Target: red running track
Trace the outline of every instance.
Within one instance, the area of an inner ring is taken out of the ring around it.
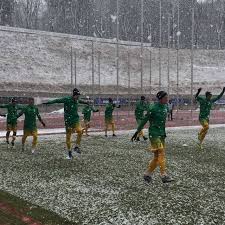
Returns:
[[[199,112],[193,111],[191,114],[191,111],[187,111],[181,110],[183,111],[174,112],[174,120],[172,121],[167,121],[167,126],[169,127],[190,126],[199,125],[198,116]],[[114,117],[117,129],[120,130],[126,130],[135,129],[137,125],[135,119],[134,114],[135,113],[126,111],[121,111],[123,112],[115,112]],[[46,123],[46,128],[50,129],[53,128],[63,128],[64,126],[64,121],[63,114],[44,114],[46,113],[42,114],[42,118]],[[210,124],[225,124],[225,111],[213,110],[211,110]],[[103,130],[104,128],[104,117],[103,113],[95,113],[92,118],[91,123],[91,127],[97,130]],[[0,129],[1,131],[6,129],[6,120],[7,119],[4,118],[0,119]],[[18,129],[22,129],[23,127],[23,119],[18,121]],[[43,128],[39,122],[38,124],[38,128]]]

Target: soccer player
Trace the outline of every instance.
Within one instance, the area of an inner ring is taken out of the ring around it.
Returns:
[[[117,105],[113,103],[113,99],[111,98],[108,99],[109,103],[107,105],[106,103],[105,114],[105,137],[107,137],[107,134],[108,128],[111,124],[112,128],[113,135],[114,137],[116,136],[115,133],[115,123],[113,117],[113,115],[112,115],[115,108],[120,108],[120,105],[116,106]]]
[[[140,102],[139,100],[136,104],[135,112],[135,116],[137,124],[138,125],[140,124],[144,117],[144,112],[147,111],[147,103],[145,101],[145,96],[141,96]],[[141,130],[137,137],[136,141],[140,141],[140,137],[143,137],[144,140],[147,140],[148,138],[144,136],[144,132],[145,131]]]
[[[165,137],[166,139],[165,125],[167,117],[168,111],[167,102],[168,104],[168,96],[166,92],[162,91],[161,91],[157,93],[157,96],[158,102],[153,104],[151,108],[148,109],[148,112],[139,125],[136,131],[131,140],[133,141],[137,139],[139,133],[143,128],[145,124],[149,121],[150,124],[149,129],[149,138],[151,143],[151,147],[150,148],[154,155],[154,157],[150,162],[148,167],[144,175],[144,180],[149,184],[152,180],[152,175],[157,166],[161,167],[160,168],[160,170],[161,178],[163,183],[167,183],[173,181],[173,179],[168,176],[166,172],[165,146]]]
[[[174,121],[173,120],[173,114],[174,106],[172,101],[170,100],[169,99],[168,108],[169,109],[168,116],[168,120]]]
[[[6,134],[6,138],[7,148],[9,148],[9,142],[10,132],[14,132],[13,133],[11,144],[13,149],[15,147],[15,143],[17,131],[17,112],[23,108],[19,106],[18,106],[15,98],[12,98],[9,104],[1,105],[0,104],[0,108],[6,108],[7,110],[7,123]]]
[[[53,100],[46,103],[42,103],[48,105],[58,103],[63,103],[64,105],[64,118],[66,130],[66,143],[68,152],[68,156],[67,159],[71,159],[73,158],[71,146],[71,138],[72,134],[76,132],[77,134],[76,144],[74,148],[74,151],[80,154],[81,153],[80,148],[81,139],[82,139],[83,130],[80,124],[80,121],[78,113],[78,104],[88,104],[87,102],[80,100],[79,99],[80,93],[79,91],[76,87],[73,91],[73,95],[71,96]]]
[[[92,113],[96,112],[100,112],[98,111],[100,110],[96,109],[90,105],[90,103],[88,103],[88,105],[85,106],[82,111],[83,116],[84,120],[84,128],[86,136],[90,136],[88,134],[88,130],[90,127],[91,113],[94,112]]]
[[[205,94],[205,99],[204,97],[200,97],[199,95],[202,89],[200,87],[198,90],[195,96],[196,101],[199,102],[200,106],[199,121],[202,126],[202,128],[198,134],[199,146],[200,149],[203,149],[202,143],[208,131],[209,127],[209,123],[210,111],[212,107],[213,103],[214,103],[222,97],[225,91],[225,86],[222,91],[217,97],[213,98],[212,97],[212,93],[207,91]]]
[[[24,151],[25,147],[25,143],[28,136],[32,136],[33,137],[32,148],[32,153],[33,155],[36,151],[37,142],[38,136],[36,120],[36,116],[38,119],[42,124],[45,128],[45,124],[41,118],[38,108],[34,104],[34,100],[33,98],[29,98],[29,101],[28,106],[24,107],[20,113],[19,112],[18,117],[22,116],[23,114],[25,115],[23,132],[22,143],[22,151]]]

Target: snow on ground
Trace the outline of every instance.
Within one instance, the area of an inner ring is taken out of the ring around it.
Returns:
[[[101,85],[105,86],[110,85],[116,85],[116,51],[115,44],[110,43],[111,40],[101,39],[106,43],[99,43],[100,39],[96,39],[85,37],[39,31],[35,31],[17,28],[4,27],[0,27],[0,36],[1,40],[0,45],[1,49],[0,56],[1,60],[0,71],[2,90],[8,90],[12,83],[14,89],[23,90],[50,92],[59,91],[68,91],[68,87],[62,87],[62,85],[69,85],[71,80],[71,60],[70,55],[72,46],[77,55],[77,83],[83,85],[91,85],[92,81],[91,44],[91,40],[94,40],[95,52],[95,85],[99,82],[97,59],[98,52],[101,52]],[[210,90],[219,91],[221,84],[224,80],[224,75],[225,69],[224,64],[225,56],[224,51],[204,50],[195,50],[194,54],[195,58],[194,77],[194,87],[203,86]],[[119,47],[120,53],[120,61],[119,82],[121,86],[128,87],[127,60],[127,53],[130,53],[131,86],[136,88],[140,87],[140,70],[140,46],[134,46],[130,47],[123,45]],[[144,78],[143,83],[149,91],[149,52],[151,49],[152,55],[152,85],[153,89],[158,87],[159,77],[159,62],[158,49],[146,47],[143,55],[144,63]],[[191,80],[190,73],[190,50],[179,50],[180,68],[179,74],[180,92],[190,94],[190,84]],[[176,78],[177,74],[176,55],[176,50],[170,50],[170,86],[176,94]],[[167,87],[167,49],[161,49],[162,73],[162,87]],[[101,92],[106,92],[107,88],[102,88]],[[100,91],[96,87],[95,92]],[[130,42],[122,42],[128,44]],[[134,44],[139,45],[139,43]]]
[[[48,114],[64,114],[64,108],[54,111],[53,111]]]
[[[64,153],[65,137],[61,135],[47,136],[41,137],[39,146],[40,154],[34,156],[30,154],[29,145],[27,151],[21,154],[19,143],[16,150],[7,150],[3,138],[0,142],[1,155],[0,160],[0,188],[34,203],[56,212],[60,215],[79,224],[97,225],[122,224],[126,225],[183,224],[223,224],[225,220],[224,179],[224,171],[225,149],[224,140],[225,130],[220,128],[210,129],[206,139],[204,151],[199,151],[196,146],[196,142],[198,129],[186,130],[168,130],[167,145],[167,163],[169,173],[177,180],[168,186],[161,183],[158,169],[153,178],[153,183],[149,185],[144,184],[142,177],[149,160],[152,156],[147,150],[148,142],[130,143],[130,135],[126,134],[121,135],[116,138],[110,137],[106,139],[103,135],[97,135],[83,139],[82,146],[83,154],[79,157],[75,156],[74,161],[66,161]]]

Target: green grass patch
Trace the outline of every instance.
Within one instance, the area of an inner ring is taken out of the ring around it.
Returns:
[[[75,224],[64,219],[57,215],[57,214],[50,211],[42,208],[36,205],[30,203],[20,198],[8,193],[4,191],[0,191],[0,203],[2,203],[6,204],[11,208],[15,209],[18,212],[26,216],[28,216],[35,220],[44,224],[45,225],[75,225]],[[21,222],[21,220],[17,218],[12,214],[4,212],[0,210],[0,224],[9,225],[23,225],[26,223]]]

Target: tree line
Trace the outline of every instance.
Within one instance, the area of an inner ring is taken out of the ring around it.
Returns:
[[[0,0],[0,25],[20,27],[30,29],[35,29],[56,32],[111,39],[116,39],[117,4],[116,0]],[[143,36],[144,42],[150,43],[154,47],[159,47],[160,43],[159,39],[161,38],[161,46],[175,48],[191,48],[192,32],[192,12],[194,8],[194,47],[208,49],[221,49],[225,48],[225,29],[224,25],[225,19],[225,0],[144,0],[144,28]],[[141,41],[141,0],[119,0],[119,39],[127,41]],[[161,21],[160,18],[160,7],[161,9]],[[161,28],[161,36],[160,33],[160,26]]]

